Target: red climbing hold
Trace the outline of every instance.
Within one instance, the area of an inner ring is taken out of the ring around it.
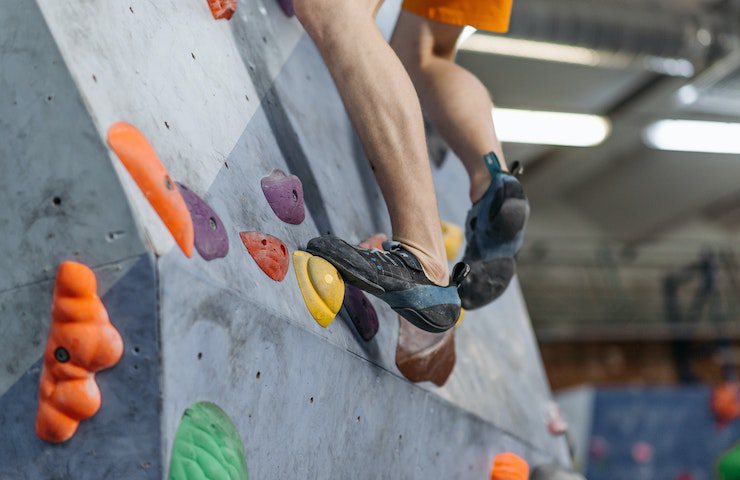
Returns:
[[[278,2],[283,10],[287,16],[291,17],[295,15],[294,7],[293,4],[293,0],[278,0]]]
[[[230,20],[236,10],[237,6],[237,0],[208,0],[208,4],[214,19],[223,19]]]
[[[355,327],[362,338],[366,341],[370,341],[378,333],[379,323],[377,313],[365,294],[357,288],[347,284],[345,290],[344,305]]]
[[[296,225],[302,223],[305,217],[304,201],[302,184],[299,178],[294,175],[287,175],[279,169],[275,169],[268,176],[261,179],[261,187],[270,207],[281,220],[287,223]]]
[[[81,420],[92,417],[101,406],[101,394],[95,379],[96,372],[114,366],[123,354],[123,343],[120,335],[111,323],[104,305],[96,293],[96,279],[93,271],[84,265],[74,262],[64,262],[59,267],[54,288],[51,321],[40,378],[38,395],[39,401],[36,422],[36,434],[45,441],[57,443],[66,441],[73,436]]]
[[[240,232],[239,236],[250,254],[262,271],[266,273],[270,278],[276,281],[282,281],[286,275],[289,267],[289,258],[287,248],[283,242],[276,237],[258,232]]]

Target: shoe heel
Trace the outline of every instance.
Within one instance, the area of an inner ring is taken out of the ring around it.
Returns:
[[[459,262],[453,268],[450,278],[450,285],[456,288],[460,286],[470,272],[470,267],[467,263]]]

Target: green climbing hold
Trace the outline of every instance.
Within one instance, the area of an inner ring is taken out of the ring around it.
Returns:
[[[244,453],[244,447],[238,431],[226,413],[215,404],[208,402],[198,402],[186,409],[178,427],[172,449],[170,465],[169,480],[248,480],[248,473]]]
[[[718,475],[717,479],[724,480],[740,480],[740,444],[737,445],[724,454],[719,460],[717,465]]]

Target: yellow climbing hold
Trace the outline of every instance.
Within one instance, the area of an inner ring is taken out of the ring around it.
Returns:
[[[464,235],[462,229],[456,225],[445,221],[441,221],[442,231],[445,249],[448,261],[454,261],[457,257],[464,239]]]
[[[293,255],[294,269],[302,295],[309,311],[319,325],[325,328],[330,325],[341,308],[344,298],[345,285],[337,270],[328,262],[322,258],[310,254],[306,252],[297,250]]]
[[[465,310],[462,308],[461,307],[460,312],[458,318],[455,325],[458,326],[463,320],[465,314]]]

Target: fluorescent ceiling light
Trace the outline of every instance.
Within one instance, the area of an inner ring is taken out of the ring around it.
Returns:
[[[648,126],[643,133],[643,138],[647,145],[653,148],[661,150],[712,153],[740,154],[740,123],[731,123],[704,121],[682,120],[660,120]]]
[[[606,139],[611,130],[610,123],[606,118],[594,115],[495,108],[492,113],[499,139],[504,142],[577,147],[586,147],[598,145]]]
[[[594,66],[602,63],[602,54],[594,50],[582,47],[505,37],[476,33],[469,38],[461,47],[462,50],[484,53],[549,61]]]
[[[669,58],[618,53],[577,46],[540,41],[514,38],[478,33],[474,33],[460,45],[460,49],[466,51],[546,61],[616,69],[632,68],[645,68],[649,70],[671,76],[690,77],[694,75],[695,71],[693,64],[688,60],[677,58]]]

